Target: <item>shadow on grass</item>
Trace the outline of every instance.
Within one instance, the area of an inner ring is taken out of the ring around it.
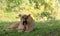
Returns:
[[[60,36],[60,20],[51,20],[51,21],[39,22],[35,22],[34,29],[34,30],[28,33],[24,32],[17,32],[17,30],[16,29],[11,31],[3,31],[2,28],[4,28],[14,22],[0,22],[0,36]]]

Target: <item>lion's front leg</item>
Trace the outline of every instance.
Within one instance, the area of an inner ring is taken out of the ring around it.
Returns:
[[[18,32],[23,32],[24,30],[23,31],[24,27],[22,24],[19,24],[18,28]]]

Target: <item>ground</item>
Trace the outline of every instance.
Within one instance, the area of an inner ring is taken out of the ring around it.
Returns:
[[[18,17],[16,20],[15,16],[16,18],[15,14],[9,13],[3,13],[5,14],[0,14],[0,19],[1,17],[0,22],[0,36],[60,36],[60,20],[54,20],[42,22],[36,22],[35,20],[34,30],[28,33],[24,32],[18,32],[17,29],[11,30],[13,31],[3,31],[4,27],[5,28],[12,23],[18,20]],[[14,17],[13,18],[13,16],[14,16]]]

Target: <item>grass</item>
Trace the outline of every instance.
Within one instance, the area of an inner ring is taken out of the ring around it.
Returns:
[[[1,20],[0,18],[0,36],[60,36],[60,20],[54,20],[42,22],[35,22],[34,29],[34,30],[28,33],[24,32],[18,32],[16,29],[11,31],[3,31],[3,28],[5,28],[12,23],[19,20],[16,20],[18,19],[13,17],[16,17],[16,14],[9,13],[11,14],[7,13],[3,13],[6,15],[0,14],[3,16],[0,16]],[[8,19],[6,22],[7,17]],[[11,21],[10,22],[10,20],[11,20]]]
[[[35,22],[35,26],[34,30],[28,33],[24,32],[19,33],[17,30],[8,31],[7,33],[7,31],[3,31],[2,27],[3,28],[4,28],[10,24],[14,22],[0,22],[1,26],[0,24],[0,36],[60,36],[60,21],[55,21],[51,20],[53,21],[43,22],[45,23],[39,22]],[[56,24],[56,22],[57,22],[57,23]]]

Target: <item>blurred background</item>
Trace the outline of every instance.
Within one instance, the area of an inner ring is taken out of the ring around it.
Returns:
[[[20,19],[16,18],[17,16],[18,18],[18,14],[31,14],[31,15],[34,19],[36,21],[44,21],[53,20],[51,19],[56,20],[60,20],[60,0],[0,0],[0,21],[15,21]]]

